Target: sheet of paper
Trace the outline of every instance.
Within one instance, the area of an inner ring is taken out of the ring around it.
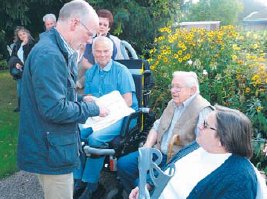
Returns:
[[[105,106],[109,111],[109,115],[105,117],[98,117],[100,116],[93,117],[89,117],[83,126],[85,128],[92,127],[93,131],[97,131],[101,129],[105,128],[116,122],[124,117],[129,115],[134,112],[134,109],[128,107],[125,101],[122,97],[118,91],[114,91],[101,97],[96,99],[96,103],[99,105]]]

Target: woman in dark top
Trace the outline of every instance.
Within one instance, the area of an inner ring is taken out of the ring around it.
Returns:
[[[20,111],[20,100],[21,82],[23,67],[26,60],[31,50],[34,45],[34,40],[31,35],[29,31],[25,27],[21,26],[19,26],[15,29],[14,34],[15,44],[14,44],[9,62],[8,62],[11,74],[16,81],[17,79],[17,89],[18,103],[18,107],[13,111],[17,112]],[[22,73],[17,73],[15,74],[12,72],[14,68],[19,70]]]

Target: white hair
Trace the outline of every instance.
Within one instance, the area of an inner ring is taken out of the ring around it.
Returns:
[[[52,20],[50,21],[56,22],[56,16],[53,14],[46,14],[45,16],[44,14],[43,21],[44,22],[48,20]]]
[[[196,92],[199,93],[199,83],[198,78],[196,73],[191,71],[190,72],[182,71],[175,71],[173,74],[173,78],[176,77],[183,77],[184,83],[190,88],[194,87],[195,85],[196,89]]]
[[[99,36],[95,38],[94,38],[92,46],[92,51],[94,51],[96,43],[103,42],[108,43],[109,47],[109,48],[113,53],[113,43],[111,39],[105,36]]]

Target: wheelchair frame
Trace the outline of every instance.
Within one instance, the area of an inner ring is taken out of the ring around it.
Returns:
[[[133,151],[136,151],[145,140],[149,130],[154,121],[153,113],[151,113],[149,107],[148,108],[149,97],[152,88],[154,84],[149,64],[146,60],[138,59],[132,59],[130,60],[115,60],[118,62],[126,66],[130,71],[133,77],[135,83],[136,89],[136,93],[138,104],[139,109],[135,112],[128,116],[124,118],[123,125],[120,134],[120,136],[112,140],[109,144],[109,148],[101,149],[97,148],[93,148],[87,145],[83,146],[83,150],[87,156],[106,156],[104,167],[106,171],[116,171],[116,161],[119,157],[127,154]],[[133,119],[137,119],[137,125],[130,129],[130,124]],[[119,187],[117,192],[121,193],[123,188]]]

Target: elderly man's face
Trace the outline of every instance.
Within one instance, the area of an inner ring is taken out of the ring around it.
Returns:
[[[173,101],[174,101],[176,105],[179,105],[185,101],[189,98],[196,93],[196,89],[195,87],[189,88],[185,83],[185,78],[187,77],[179,76],[175,76],[172,81],[171,85],[171,89],[170,89]]]
[[[103,68],[108,64],[111,59],[112,55],[112,49],[110,48],[110,44],[106,41],[101,40],[101,41],[96,42],[94,48],[93,52],[96,63],[102,68]]]
[[[51,20],[46,20],[44,23],[45,27],[47,31],[49,30],[56,25],[56,22]]]

